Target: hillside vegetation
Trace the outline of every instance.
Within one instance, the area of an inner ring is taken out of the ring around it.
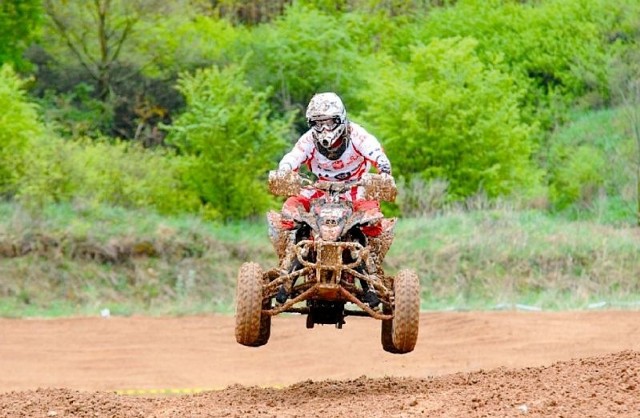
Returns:
[[[2,206],[4,224],[0,226],[0,263],[3,279],[0,284],[0,316],[98,315],[104,308],[117,315],[154,314],[233,313],[236,272],[243,261],[258,261],[265,269],[277,266],[275,254],[267,237],[266,222],[246,222],[214,227],[197,219],[150,216],[146,213],[108,209],[86,211],[81,208],[50,207],[43,218],[34,219],[15,206]],[[386,271],[388,275],[407,267],[416,269],[421,277],[423,292],[422,309],[547,309],[638,308],[640,289],[640,232],[634,228],[617,228],[589,222],[572,222],[550,217],[538,211],[515,211],[506,207],[468,212],[454,211],[430,217],[401,219],[398,224],[396,238],[386,260]]]
[[[266,174],[305,129],[303,111],[311,96],[318,91],[337,90],[346,104],[350,118],[361,123],[381,140],[391,158],[396,178],[411,191],[427,195],[433,182],[443,189],[442,203],[460,202],[477,195],[515,198],[525,205],[554,211],[588,207],[604,195],[621,201],[615,213],[622,220],[637,219],[639,146],[638,40],[640,32],[640,5],[634,0],[457,1],[451,2],[317,1],[239,2],[120,0],[86,2],[4,1],[0,24],[8,27],[23,19],[23,27],[0,55],[0,103],[5,111],[0,123],[0,195],[37,209],[49,204],[81,201],[168,214],[196,214],[217,222],[257,217],[276,204],[265,188]],[[554,135],[572,116],[617,107],[628,116],[617,119],[606,134],[601,127],[584,137]],[[399,215],[414,216],[422,209],[405,200],[392,210]],[[612,160],[609,146],[615,153],[615,173],[604,170]]]

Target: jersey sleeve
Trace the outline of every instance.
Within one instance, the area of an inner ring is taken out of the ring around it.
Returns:
[[[369,133],[359,125],[352,123],[351,139],[355,148],[364,158],[372,163],[380,173],[391,174],[391,164],[380,143],[376,137]]]
[[[298,170],[302,164],[307,163],[312,158],[315,148],[311,133],[307,132],[299,138],[292,150],[283,157],[279,163],[279,170]]]

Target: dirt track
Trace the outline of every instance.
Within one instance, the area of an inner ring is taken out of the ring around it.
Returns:
[[[600,312],[562,313],[423,313],[417,350],[407,355],[391,355],[381,350],[378,321],[366,318],[350,318],[342,331],[329,326],[306,330],[303,316],[274,318],[269,345],[255,349],[238,346],[233,338],[233,317],[219,316],[176,318],[84,318],[57,320],[0,320],[0,417],[323,417],[401,417],[424,416],[462,417],[487,416],[640,417],[640,312]]]

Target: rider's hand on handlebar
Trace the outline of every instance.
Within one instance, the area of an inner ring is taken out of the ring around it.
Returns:
[[[288,179],[289,181],[297,179],[298,175],[296,172],[287,166],[283,168],[280,168],[276,171],[276,175],[281,178],[284,179]]]
[[[281,176],[285,176],[292,172],[294,172],[293,171],[292,167],[288,164],[281,164],[276,171],[277,175]]]

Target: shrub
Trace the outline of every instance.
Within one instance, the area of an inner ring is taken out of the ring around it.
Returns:
[[[43,128],[38,118],[36,106],[28,101],[23,90],[24,81],[20,80],[11,68],[6,65],[0,68],[0,120],[0,193],[8,197],[15,193],[15,183],[20,177],[24,171],[24,158],[27,156],[31,140],[40,136],[43,132]]]
[[[502,57],[502,69],[512,75],[520,85],[526,88],[526,94],[522,98],[532,116],[543,122],[543,127],[549,127],[554,120],[562,120],[568,107],[578,98],[588,93],[596,94],[601,99],[593,104],[605,102],[609,97],[607,77],[609,44],[612,34],[620,26],[620,17],[628,1],[612,2],[605,0],[553,0],[542,2],[518,2],[511,0],[463,0],[452,7],[433,10],[427,22],[414,30],[419,33],[418,37],[427,42],[433,39],[458,36],[470,37],[479,41],[478,52],[484,62],[493,62],[497,56]]]
[[[5,63],[15,65],[19,70],[29,66],[22,55],[25,50],[36,37],[37,29],[41,22],[42,8],[41,0],[4,0],[0,2],[0,65]]]
[[[214,67],[183,75],[179,81],[179,89],[187,99],[187,109],[168,130],[167,142],[176,146],[180,153],[189,159],[186,174],[187,184],[208,207],[207,216],[224,220],[260,214],[270,205],[271,201],[266,189],[266,172],[275,166],[277,158],[283,151],[291,124],[291,116],[287,119],[271,118],[267,102],[269,91],[256,92],[247,85],[243,68],[235,66],[220,70]]]
[[[389,65],[372,77],[372,88],[363,93],[369,104],[368,111],[362,115],[372,126],[372,131],[378,135],[390,155],[396,175],[413,177],[417,175],[426,180],[439,179],[449,183],[449,197],[464,198],[482,190],[490,196],[507,194],[518,188],[532,187],[539,179],[531,161],[533,148],[531,138],[535,128],[522,122],[518,102],[522,93],[507,74],[481,62],[476,53],[477,41],[467,38],[452,38],[432,41],[428,46],[413,47],[411,61],[405,65]]]
[[[19,199],[28,207],[39,209],[50,203],[75,202],[92,205],[108,205],[126,208],[148,208],[166,214],[175,214],[185,212],[196,212],[200,206],[197,196],[186,190],[181,177],[181,159],[174,156],[168,151],[144,149],[139,145],[126,142],[115,142],[84,140],[65,141],[55,137],[40,138],[36,143],[28,165],[28,169],[20,182]]]
[[[359,65],[363,60],[358,51],[358,44],[352,37],[348,29],[354,22],[348,19],[354,15],[341,16],[329,15],[320,11],[297,6],[289,7],[284,16],[277,19],[270,25],[259,27],[252,33],[251,42],[254,53],[250,58],[247,67],[252,86],[257,89],[263,89],[267,86],[273,86],[278,110],[303,110],[314,93],[325,91],[337,91],[346,103],[354,103],[356,89],[364,81],[359,71]]]
[[[446,208],[448,183],[442,180],[436,179],[426,182],[419,177],[413,177],[408,181],[404,178],[400,177],[397,185],[398,191],[397,204],[403,215],[407,217],[419,217],[424,216],[441,211]]]
[[[569,205],[578,202],[585,206],[594,202],[600,193],[605,181],[606,164],[603,156],[597,149],[589,145],[584,145],[576,148],[565,150],[565,157],[563,163],[558,165],[555,170],[553,183],[550,191],[552,200],[558,209],[564,209]]]

